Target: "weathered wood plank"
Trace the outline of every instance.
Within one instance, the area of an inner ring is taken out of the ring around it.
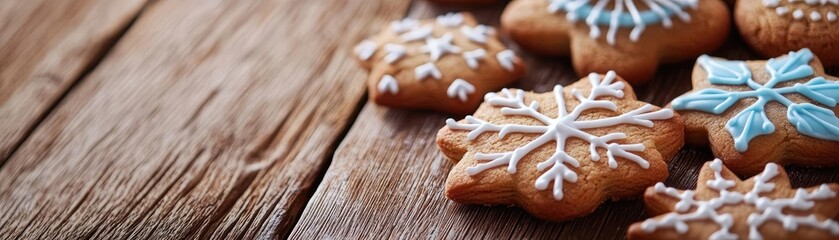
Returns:
[[[444,182],[453,164],[444,158],[435,145],[435,136],[447,116],[422,112],[408,112],[367,104],[337,151],[330,167],[291,236],[300,239],[343,238],[394,239],[446,238],[515,239],[622,239],[629,224],[646,218],[641,199],[617,202],[607,202],[590,216],[561,223],[541,221],[516,208],[461,205],[447,200],[443,195]],[[514,87],[549,92],[555,84],[568,84],[577,81],[567,59],[549,59],[523,54],[528,66],[528,76]],[[690,75],[692,63],[663,66],[650,85],[636,89],[640,99],[662,105],[690,89]],[[699,166],[713,157],[708,149],[703,147],[686,147],[671,163],[668,186],[694,187]],[[815,169],[792,168],[790,172],[795,184],[800,185],[839,181],[839,168]],[[733,37],[716,55],[739,59],[752,57],[739,40]],[[420,2],[411,11],[410,15],[426,17],[457,9],[449,9]],[[503,3],[489,8],[481,8],[476,14],[482,21],[496,25]]]
[[[186,1],[157,1],[150,5],[97,68],[72,91],[18,150],[0,171],[0,238],[41,237],[53,239],[100,238],[198,238],[283,237],[289,233],[348,122],[352,120],[365,91],[364,74],[350,56],[353,45],[370,32],[368,26],[378,26],[403,15],[409,5],[408,1],[342,1],[320,0],[294,1],[217,1],[190,0]]]
[[[146,0],[111,1],[107,0],[70,0],[64,1],[29,0],[25,1],[3,1],[0,5],[0,166],[2,164],[74,82],[104,54],[114,40],[140,11]]]

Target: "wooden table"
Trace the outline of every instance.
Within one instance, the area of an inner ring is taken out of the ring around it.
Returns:
[[[0,177],[0,238],[243,238],[457,238],[556,238],[579,239],[622,238],[628,224],[645,218],[642,200],[609,202],[587,217],[561,223],[540,221],[515,208],[459,205],[443,198],[443,183],[451,166],[434,145],[435,134],[448,116],[434,113],[397,110],[378,106],[366,101],[365,73],[352,58],[351,47],[392,21],[407,16],[424,18],[451,11],[470,10],[483,22],[497,26],[504,3],[481,7],[437,6],[424,1],[392,0],[338,1],[330,0],[260,0],[238,1],[200,0],[157,1],[147,0],[30,0],[0,2]],[[577,80],[567,59],[538,57],[524,53],[530,73],[513,87],[542,91]],[[652,84],[636,88],[640,99],[662,105],[689,89],[691,62],[662,66]],[[669,186],[694,187],[699,165],[713,157],[706,147],[686,147],[672,162]],[[792,168],[790,173],[796,186],[839,181],[839,168],[812,169]],[[714,55],[737,59],[757,58],[734,36]],[[827,72],[837,75],[839,68]]]

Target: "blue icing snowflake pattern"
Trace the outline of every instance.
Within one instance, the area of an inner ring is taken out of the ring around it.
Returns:
[[[698,63],[708,74],[709,83],[719,85],[747,85],[750,91],[734,92],[712,88],[705,89],[674,99],[671,106],[677,110],[696,110],[720,115],[743,98],[758,98],[755,102],[741,111],[726,123],[725,128],[733,137],[736,151],[743,152],[747,150],[749,142],[755,137],[773,133],[776,127],[768,118],[765,112],[765,104],[775,101],[787,107],[787,119],[803,135],[821,139],[839,141],[839,120],[831,109],[808,103],[794,103],[783,94],[800,94],[813,101],[832,108],[836,106],[839,99],[839,83],[826,80],[822,77],[813,77],[814,71],[809,63],[814,57],[812,52],[806,48],[795,52],[791,52],[786,56],[768,60],[764,68],[771,77],[765,84],[761,84],[752,79],[752,74],[745,62],[716,59],[703,55],[698,58]],[[774,88],[780,83],[807,78],[812,77],[809,81],[785,87]]]
[[[561,11],[566,12],[566,18],[570,21],[576,21],[583,18],[589,27],[591,37],[596,38],[601,35],[599,26],[608,26],[606,38],[608,44],[614,45],[617,29],[621,27],[632,27],[633,29],[630,33],[630,40],[634,42],[639,39],[646,26],[660,23],[666,28],[670,28],[672,24],[671,17],[676,16],[684,22],[689,22],[691,17],[684,9],[688,8],[697,9],[697,0],[643,0],[639,1],[649,9],[639,10],[634,0],[595,0],[577,0],[548,0],[549,4],[548,9],[552,14]],[[613,9],[605,9],[610,1],[614,1]]]

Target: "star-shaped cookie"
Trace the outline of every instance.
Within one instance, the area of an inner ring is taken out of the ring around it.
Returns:
[[[784,56],[764,61],[733,61],[705,56],[699,58],[693,72],[693,91],[673,100],[671,107],[681,113],[685,122],[687,142],[695,144],[709,144],[715,156],[722,159],[727,167],[739,175],[752,175],[758,173],[767,162],[815,166],[839,165],[839,119],[836,114],[839,97],[839,84],[836,77],[826,75],[818,59],[807,48]]]
[[[631,87],[611,71],[604,75],[593,74],[567,87],[556,86],[552,92],[538,94],[514,89],[505,89],[498,93],[487,93],[484,102],[474,114],[460,121],[449,119],[438,133],[437,144],[446,156],[456,162],[447,179],[445,195],[458,203],[493,205],[517,205],[538,218],[558,221],[585,215],[595,210],[599,204],[608,199],[622,199],[637,196],[647,187],[667,177],[667,162],[683,144],[683,127],[678,116],[668,109],[661,109],[650,104],[637,101]]]
[[[370,96],[377,104],[408,109],[425,109],[457,114],[466,114],[474,110],[481,103],[481,96],[490,91],[494,91],[524,76],[523,62],[498,39],[496,31],[492,27],[478,24],[470,13],[449,13],[433,19],[425,20],[406,19],[393,22],[379,34],[356,45],[355,52],[364,66],[369,69],[368,90]]]
[[[695,58],[698,55],[712,51],[722,44],[729,31],[730,20],[728,9],[721,0],[517,0],[510,3],[503,13],[501,21],[503,29],[523,48],[538,54],[565,56],[570,56],[577,74],[614,70],[632,84],[642,84],[649,80],[654,74],[659,64],[672,63]]]
[[[793,189],[783,168],[773,163],[766,164],[762,173],[745,181],[741,180],[724,166],[720,159],[705,164],[700,172],[696,190],[682,190],[666,187],[661,182],[646,190],[644,197],[648,210],[655,214],[662,214],[645,221],[633,224],[628,231],[628,239],[839,239],[839,224],[831,218],[839,216],[839,199],[837,195],[839,184],[824,184],[814,187]]]

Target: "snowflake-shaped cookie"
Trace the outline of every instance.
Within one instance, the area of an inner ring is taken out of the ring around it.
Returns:
[[[754,174],[768,162],[785,162],[812,165],[831,165],[837,163],[835,156],[839,151],[839,121],[834,110],[839,100],[839,85],[833,77],[824,74],[821,66],[808,49],[803,49],[785,56],[764,61],[731,61],[701,56],[694,71],[694,91],[673,100],[672,107],[684,114],[689,138],[696,143],[706,142],[702,136],[707,135],[715,155],[726,160],[726,165],[738,174]]]
[[[696,190],[680,190],[668,187],[661,183],[649,188],[645,194],[645,201],[649,210],[656,214],[665,214],[632,225],[628,232],[629,239],[839,239],[839,223],[830,218],[839,217],[839,199],[837,195],[839,184],[824,184],[815,187],[792,189],[786,172],[773,162],[765,165],[763,172],[749,180],[743,181],[725,167],[719,158],[704,165],[700,173]]]
[[[613,70],[633,84],[644,83],[652,77],[660,63],[668,63],[691,59],[701,54],[716,49],[725,39],[729,30],[729,19],[727,7],[721,1],[715,0],[520,0],[511,2],[502,15],[502,27],[522,47],[539,54],[571,56],[575,70],[580,74]]]
[[[449,158],[458,162],[449,175],[446,186],[446,196],[457,202],[483,204],[512,204],[520,206],[537,217],[553,220],[562,220],[591,213],[603,200],[626,198],[640,193],[644,188],[667,177],[666,160],[673,156],[682,143],[683,136],[682,125],[672,111],[637,101],[630,87],[611,71],[605,75],[591,74],[586,78],[566,88],[557,85],[551,93],[538,94],[509,89],[487,94],[484,102],[474,115],[460,121],[447,120],[446,125],[438,134],[438,145]]]
[[[744,41],[758,53],[766,57],[774,57],[785,53],[803,48],[810,48],[820,59],[825,66],[839,66],[839,0],[738,0],[735,4],[735,22]]]
[[[449,13],[430,20],[421,21],[412,19],[407,19],[392,22],[390,26],[372,39],[362,41],[355,49],[357,56],[370,71],[368,86],[370,96],[376,103],[389,106],[412,109],[427,109],[458,114],[466,114],[474,110],[480,104],[482,95],[490,91],[494,91],[524,76],[524,69],[522,61],[498,39],[493,27],[477,24],[473,16],[467,13]]]

